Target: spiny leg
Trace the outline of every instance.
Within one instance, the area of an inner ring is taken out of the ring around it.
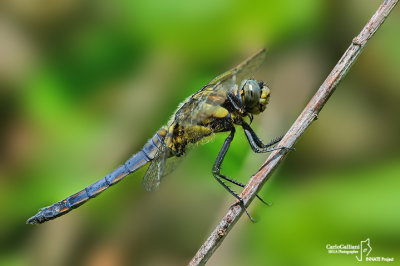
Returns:
[[[230,102],[235,110],[240,112],[245,111],[245,108],[245,107],[240,97],[236,97],[233,93],[228,93],[227,97]],[[250,123],[251,124],[253,120],[253,114],[246,112],[243,115],[249,117]]]
[[[220,174],[221,166],[224,158],[234,137],[235,131],[235,127],[231,127],[231,132],[224,142],[224,143],[219,153],[213,166],[212,171],[213,175],[218,182],[232,195],[239,201],[239,203],[246,213],[252,222],[256,222],[255,221],[251,216],[247,210],[247,209],[242,198],[238,195],[225,184],[222,179],[223,179],[227,180],[228,179],[224,176]]]
[[[279,137],[273,140],[269,143],[265,144],[261,141],[253,130],[250,126],[250,125],[243,121],[242,124],[245,134],[253,151],[257,153],[264,153],[276,150],[284,149],[287,150],[295,150],[294,148],[282,147],[270,147],[278,143],[282,138],[283,137]],[[269,206],[266,202],[261,199],[258,195],[256,195],[260,200]]]
[[[220,177],[227,181],[243,188],[245,187],[245,185],[237,181],[223,175],[220,175]],[[267,201],[265,201],[258,195],[255,196],[263,203],[268,206],[271,206],[271,204],[266,202]]]
[[[240,99],[240,98],[235,97],[232,93],[228,93],[227,96],[228,100],[229,100],[233,107],[236,111],[243,110],[244,110],[244,106]]]
[[[279,142],[282,138],[282,137],[276,139],[267,144],[263,144],[256,134],[250,126],[250,125],[243,121],[242,126],[244,130],[246,136],[253,151],[257,153],[264,153],[282,149],[289,150],[294,150],[294,148],[282,147],[270,147],[272,146]]]

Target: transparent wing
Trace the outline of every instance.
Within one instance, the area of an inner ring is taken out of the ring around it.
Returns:
[[[218,76],[207,85],[213,84],[213,85],[224,82],[229,79],[233,79],[236,84],[240,85],[241,81],[252,78],[259,68],[264,61],[266,56],[266,49],[261,49],[256,53],[239,64],[233,68]]]
[[[166,160],[167,158],[167,150],[165,146],[161,145],[159,149],[147,170],[142,182],[143,182],[143,187],[148,191],[153,191],[157,189],[159,185],[164,172]]]
[[[178,110],[176,117],[179,121],[180,124],[193,125],[205,120],[213,114],[227,99],[227,93],[240,86],[243,80],[250,79],[259,68],[265,59],[266,53],[265,49],[262,49],[255,54],[244,61],[235,67],[217,77],[189,98],[187,102]]]
[[[178,157],[174,156],[168,158],[169,153],[168,148],[163,144],[159,149],[150,165],[147,170],[142,182],[144,187],[148,191],[153,191],[158,188],[162,178],[172,172],[177,166],[183,157],[183,156]]]
[[[254,55],[250,57],[244,61],[234,68],[233,72],[235,72],[236,80],[236,84],[240,85],[243,80],[249,79],[253,78],[254,74],[257,72],[261,65],[264,61],[266,56],[266,49],[262,49],[259,51]]]
[[[203,121],[212,116],[212,115],[227,99],[227,94],[230,89],[234,86],[233,80],[229,79],[222,83],[207,87],[199,93],[193,96],[190,100],[189,104],[182,109],[179,116],[180,124],[185,125],[195,125]]]

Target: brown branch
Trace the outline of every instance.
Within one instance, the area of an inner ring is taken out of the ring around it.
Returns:
[[[337,86],[354,63],[369,40],[384,21],[399,0],[385,0],[362,30],[358,36],[353,39],[350,45],[316,93],[281,141],[278,146],[292,147],[303,133],[318,116],[318,114],[334,91]],[[205,264],[224,239],[243,213],[243,209],[238,205],[233,205],[195,255],[188,265],[201,265]],[[274,170],[287,154],[286,150],[279,150],[271,153],[261,168],[250,180],[240,195],[243,199],[246,206],[248,206],[262,186],[269,178]]]

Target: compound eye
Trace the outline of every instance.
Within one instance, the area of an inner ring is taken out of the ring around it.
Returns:
[[[256,106],[259,102],[259,100],[261,96],[261,89],[258,83],[254,80],[247,80],[244,85],[242,90],[244,91],[244,103],[245,107],[249,110]]]

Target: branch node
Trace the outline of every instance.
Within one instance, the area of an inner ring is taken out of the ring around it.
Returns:
[[[353,38],[352,43],[353,44],[358,46],[362,46],[362,40],[360,40],[359,36],[355,36],[357,37]]]

